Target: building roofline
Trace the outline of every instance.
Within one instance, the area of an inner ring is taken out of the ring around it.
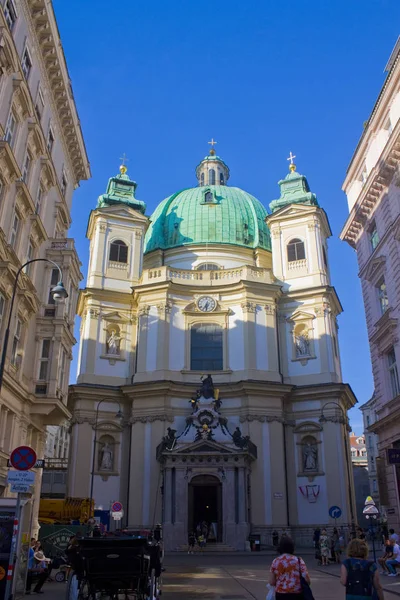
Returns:
[[[388,73],[385,79],[366,124],[348,165],[346,172],[346,179],[349,172],[355,159],[359,149],[366,135],[368,129],[372,120],[375,115],[383,97],[389,82],[392,78],[395,69],[400,57],[400,35],[393,49],[386,65],[384,71]]]

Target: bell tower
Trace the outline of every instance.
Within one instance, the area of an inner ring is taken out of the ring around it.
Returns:
[[[109,179],[106,193],[99,196],[96,209],[91,212],[86,235],[90,241],[90,256],[86,288],[81,293],[77,312],[82,318],[79,357],[78,383],[101,383],[105,385],[123,385],[133,373],[133,364],[135,348],[135,333],[131,315],[132,289],[140,280],[142,271],[144,246],[144,238],[149,222],[145,214],[146,204],[135,197],[137,184],[127,174],[127,167],[122,163],[119,174]]]
[[[330,278],[328,260],[327,240],[332,234],[325,211],[320,207],[315,194],[311,191],[306,177],[296,171],[296,166],[293,161],[295,157],[290,153],[289,172],[286,177],[278,182],[281,192],[280,198],[271,202],[270,207],[272,214],[267,217],[267,222],[271,232],[274,275],[284,283],[284,289],[298,289],[330,284]]]
[[[289,173],[279,183],[281,193],[279,198],[270,203],[271,214],[267,217],[266,221],[270,229],[273,261],[273,275],[281,282],[283,293],[279,303],[279,332],[282,357],[282,366],[285,382],[300,385],[304,382],[318,383],[341,382],[341,370],[338,343],[337,315],[341,313],[342,309],[335,290],[331,285],[328,258],[327,239],[332,235],[326,213],[319,205],[316,195],[311,191],[306,177],[297,172],[293,161],[295,157],[290,153]]]

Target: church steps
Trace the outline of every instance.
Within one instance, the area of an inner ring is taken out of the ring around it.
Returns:
[[[219,552],[223,553],[228,552],[236,552],[236,549],[231,546],[227,544],[219,543],[211,543],[206,545],[206,547],[202,550],[200,550],[199,546],[195,546],[194,552],[197,554],[202,553],[212,553]],[[188,552],[188,544],[177,547],[174,552]]]

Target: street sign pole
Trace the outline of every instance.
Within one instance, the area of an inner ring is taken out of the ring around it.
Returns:
[[[35,474],[29,470],[35,466],[37,459],[36,452],[31,448],[27,446],[21,446],[12,451],[10,458],[10,464],[17,471],[8,471],[7,479],[7,483],[23,485],[29,483],[33,483],[35,479]],[[19,529],[19,525],[21,518],[21,494],[18,490],[14,519],[13,533],[11,545],[4,600],[11,600],[12,595],[16,557]]]
[[[7,573],[6,587],[4,596],[5,600],[9,600],[11,596],[12,587],[14,571],[16,551],[18,535],[20,516],[21,500],[21,496],[18,492],[14,519],[13,532],[8,568]]]

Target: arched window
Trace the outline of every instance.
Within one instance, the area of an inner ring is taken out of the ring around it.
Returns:
[[[224,175],[221,171],[220,176],[220,185],[224,185]]]
[[[215,170],[213,169],[209,169],[209,184],[211,185],[215,185],[216,178],[215,175]]]
[[[295,238],[290,241],[287,246],[287,250],[288,262],[291,262],[305,259],[305,248],[304,243],[302,240]]]
[[[199,324],[193,326],[191,330],[191,370],[204,371],[202,372],[223,370],[223,328],[215,324]]]
[[[202,172],[200,178],[200,185],[203,186],[204,186],[204,172]]]
[[[205,193],[204,200],[205,203],[212,203],[214,201],[214,197],[211,191],[209,191]]]
[[[127,263],[128,261],[128,247],[125,242],[121,240],[117,240],[112,242],[110,246],[109,260],[114,262]]]
[[[201,263],[195,267],[195,270],[214,271],[212,270],[221,270],[221,267],[218,265],[214,263]]]

